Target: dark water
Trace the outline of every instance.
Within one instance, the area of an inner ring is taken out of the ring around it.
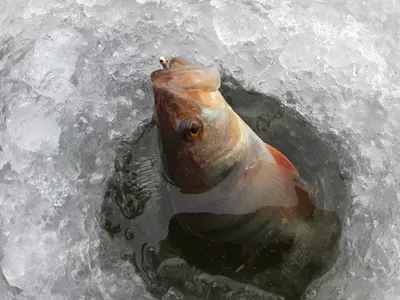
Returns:
[[[117,157],[115,163],[115,175],[110,179],[103,203],[102,224],[119,246],[121,256],[134,264],[148,286],[148,290],[159,299],[278,299],[297,300],[312,280],[329,270],[340,251],[340,241],[341,223],[348,208],[350,198],[347,187],[347,169],[351,169],[351,162],[342,148],[339,137],[322,134],[299,114],[280,105],[279,101],[271,97],[245,90],[231,78],[224,78],[221,92],[232,107],[265,142],[277,148],[292,161],[311,188],[311,195],[316,199],[318,210],[313,217],[306,221],[307,239],[299,240],[294,238],[282,239],[271,236],[270,243],[257,248],[253,268],[239,272],[235,268],[241,259],[242,244],[221,244],[194,238],[186,234],[175,218],[166,220],[162,218],[168,208],[169,196],[160,174],[160,167],[154,123],[139,129],[131,140],[123,141],[117,146]]]

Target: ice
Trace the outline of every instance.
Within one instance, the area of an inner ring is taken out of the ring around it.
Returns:
[[[212,3],[219,8],[214,12],[213,23],[219,40],[224,44],[229,46],[248,41],[249,42],[254,42],[263,35],[263,22],[257,15],[257,13],[252,12],[250,6],[245,5],[241,5],[238,7],[233,6],[228,3],[224,4],[216,1]],[[236,20],[236,22],[231,22],[232,18]]]
[[[42,152],[50,155],[58,146],[58,141],[61,130],[55,117],[46,116],[46,107],[39,107],[33,103],[30,104],[22,99],[22,103],[16,104],[11,115],[7,121],[7,130],[10,136],[12,136],[13,142],[21,149],[34,152]]]
[[[1,297],[9,298],[8,285],[23,289],[16,299],[151,299],[134,267],[118,256],[118,245],[99,227],[98,218],[106,181],[112,175],[117,139],[134,137],[139,127],[151,121],[152,96],[149,84],[149,74],[157,67],[157,56],[181,55],[221,68],[243,82],[245,87],[276,96],[285,104],[296,109],[323,132],[340,135],[357,167],[351,174],[352,203],[345,216],[345,226],[341,244],[342,254],[332,270],[313,284],[307,293],[308,299],[344,299],[391,300],[400,298],[400,220],[400,170],[399,139],[400,41],[398,37],[400,7],[396,1],[329,0],[239,1],[134,1],[76,0],[56,1],[13,0],[1,2],[0,24],[0,195],[0,264],[8,283],[0,277]],[[179,292],[171,290],[175,298],[179,298]]]
[[[78,57],[78,47],[85,42],[80,34],[73,30],[62,29],[51,31],[39,37],[32,50],[23,61],[21,66],[18,70],[18,74],[12,74],[31,85],[34,89],[50,97],[56,101],[62,101],[70,92],[72,85],[70,79],[74,72]]]

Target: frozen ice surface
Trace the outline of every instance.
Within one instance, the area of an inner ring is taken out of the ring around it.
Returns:
[[[149,74],[157,67],[157,56],[186,55],[208,65],[218,65],[255,90],[277,96],[286,104],[297,109],[324,132],[333,132],[344,138],[357,167],[352,177],[353,202],[346,216],[342,245],[343,253],[333,270],[314,284],[307,293],[309,299],[368,299],[391,300],[400,298],[400,201],[399,135],[400,47],[400,5],[395,1],[328,0],[240,1],[119,0],[61,1],[1,0],[0,20],[0,230],[1,267],[9,284],[23,289],[17,299],[150,299],[132,266],[112,254],[115,247],[98,226],[97,215],[103,196],[104,182],[110,175],[115,156],[113,140],[133,134],[138,126],[150,121],[152,100],[149,85]]]

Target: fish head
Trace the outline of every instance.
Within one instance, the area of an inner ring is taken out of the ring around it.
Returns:
[[[162,62],[164,69],[154,71],[151,75],[158,137],[164,177],[183,191],[187,193],[198,193],[211,189],[226,177],[234,167],[239,158],[237,152],[241,139],[240,127],[235,114],[218,90],[221,83],[220,73],[217,69],[191,63],[181,57],[174,57],[168,62]]]

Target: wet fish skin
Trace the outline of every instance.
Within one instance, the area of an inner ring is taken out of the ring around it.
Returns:
[[[271,226],[294,226],[303,217],[312,213],[315,207],[296,168],[281,152],[270,145],[265,144],[231,108],[218,90],[221,82],[220,75],[217,69],[194,64],[180,57],[176,57],[167,62],[163,62],[163,69],[151,73],[153,88],[157,130],[164,177],[170,182],[175,214],[196,213],[207,214],[208,228],[214,231],[219,228],[226,227],[227,223],[234,224],[237,217],[255,213],[256,219],[260,217],[259,211],[263,211],[260,218],[272,220]],[[225,240],[234,239],[245,236],[252,230],[251,223],[245,228],[241,228],[237,234],[226,236]],[[188,230],[197,231],[201,229],[193,223],[186,226]],[[198,133],[192,136],[190,127],[193,123]],[[204,222],[195,221],[200,225],[204,229]],[[221,222],[221,215],[225,215],[225,222]]]
[[[340,238],[341,226],[337,213],[317,209],[305,183],[294,165],[277,149],[263,142],[240,117],[232,110],[218,90],[220,86],[219,72],[214,69],[191,63],[184,59],[177,57],[162,63],[164,69],[153,72],[151,76],[153,87],[156,121],[163,175],[166,180],[166,189],[170,199],[163,199],[162,205],[173,207],[164,218],[169,221],[167,238],[161,242],[165,258],[172,257],[183,257],[188,263],[213,274],[220,274],[241,282],[249,283],[280,295],[284,295],[286,299],[297,299],[313,278],[322,272],[335,261],[337,250],[334,243]],[[321,253],[329,253],[330,262],[320,258]],[[195,121],[195,134],[190,132],[190,124]]]

